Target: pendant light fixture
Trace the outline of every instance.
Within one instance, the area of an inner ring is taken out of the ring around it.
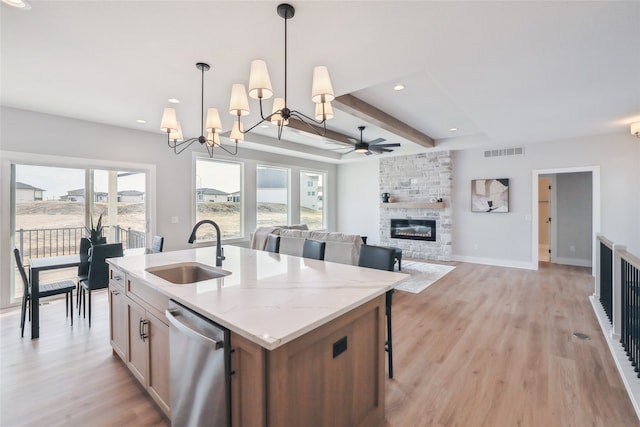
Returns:
[[[266,62],[259,59],[252,61],[250,74],[248,96],[259,101],[261,120],[251,126],[246,130],[242,130],[241,118],[250,113],[246,90],[244,84],[233,84],[232,89],[229,110],[230,114],[237,117],[236,123],[240,133],[248,133],[256,127],[266,121],[270,121],[278,127],[278,139],[281,139],[283,127],[287,125],[290,118],[295,118],[304,122],[317,133],[324,136],[326,132],[326,120],[333,118],[333,112],[330,102],[335,98],[327,66],[316,66],[313,71],[313,78],[311,99],[316,104],[314,118],[299,111],[290,109],[287,102],[287,20],[292,19],[296,11],[292,5],[284,3],[277,6],[277,14],[284,19],[284,98],[275,98],[270,114],[265,116],[264,112],[263,101],[272,97],[273,92]],[[324,133],[319,133],[311,124],[323,125]]]
[[[161,130],[167,133],[167,142],[169,147],[173,149],[175,154],[180,154],[192,144],[197,141],[207,149],[210,158],[214,156],[214,148],[220,148],[229,154],[236,155],[238,150],[238,143],[245,139],[240,127],[238,132],[235,124],[230,136],[230,139],[235,142],[235,151],[231,152],[221,145],[220,140],[220,133],[222,129],[220,117],[217,108],[208,108],[205,123],[204,108],[204,73],[210,69],[210,65],[200,62],[195,65],[201,72],[201,135],[198,137],[193,137],[186,140],[183,137],[182,130],[177,118],[175,109],[168,107],[164,109],[161,122]]]

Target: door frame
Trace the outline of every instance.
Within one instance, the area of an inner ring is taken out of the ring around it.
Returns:
[[[531,229],[532,235],[532,245],[531,249],[532,257],[532,269],[537,270],[539,261],[538,250],[539,241],[538,238],[538,222],[539,218],[538,201],[538,189],[539,177],[542,175],[551,175],[564,173],[591,172],[592,176],[592,274],[595,278],[596,266],[596,234],[600,232],[601,224],[600,176],[600,166],[584,166],[582,167],[561,168],[549,169],[536,169],[532,171],[532,225]],[[553,223],[552,225],[552,234],[553,232]]]

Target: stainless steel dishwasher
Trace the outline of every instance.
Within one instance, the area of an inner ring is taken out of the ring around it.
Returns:
[[[171,415],[172,427],[197,427],[201,426],[226,427],[231,426],[230,407],[229,339],[229,331],[174,301],[170,301],[166,314],[170,324],[170,368],[171,390]]]

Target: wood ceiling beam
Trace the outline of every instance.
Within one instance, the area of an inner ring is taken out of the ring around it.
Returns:
[[[345,94],[335,98],[333,102],[334,107],[351,115],[366,121],[424,147],[429,148],[435,147],[435,142],[433,138],[419,131],[373,106],[361,100],[350,94]]]
[[[298,119],[290,118],[287,127],[298,130],[298,131],[308,133],[312,135],[317,135],[328,140],[350,146],[354,145],[353,141],[346,135],[327,128],[325,133],[324,127],[304,122]]]

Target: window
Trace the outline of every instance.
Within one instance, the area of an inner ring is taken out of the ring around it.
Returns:
[[[227,238],[238,238],[243,236],[241,203],[242,197],[242,167],[241,163],[199,158],[196,159],[195,194],[196,205],[195,210],[195,222],[205,219],[210,219],[216,222],[220,228],[223,239]],[[197,231],[196,240],[208,240],[216,238],[214,227],[203,226]]]
[[[257,226],[282,225],[289,224],[288,215],[289,170],[281,168],[258,166],[256,172],[256,222]]]
[[[300,217],[301,223],[306,224],[310,230],[316,230],[325,228],[324,219],[323,188],[323,184],[325,180],[326,174],[317,172],[301,171],[300,176]]]
[[[114,171],[81,168],[29,165],[15,163],[11,165],[13,201],[11,212],[12,237],[15,247],[19,249],[26,267],[32,258],[78,254],[80,239],[87,235],[86,227],[92,217],[94,222],[103,214],[104,235],[109,243],[122,242],[124,248],[145,247],[147,218],[146,199],[146,172]],[[77,268],[44,272],[43,281],[76,280]],[[17,274],[12,274],[10,299],[20,298],[23,291],[20,279],[16,280]]]

